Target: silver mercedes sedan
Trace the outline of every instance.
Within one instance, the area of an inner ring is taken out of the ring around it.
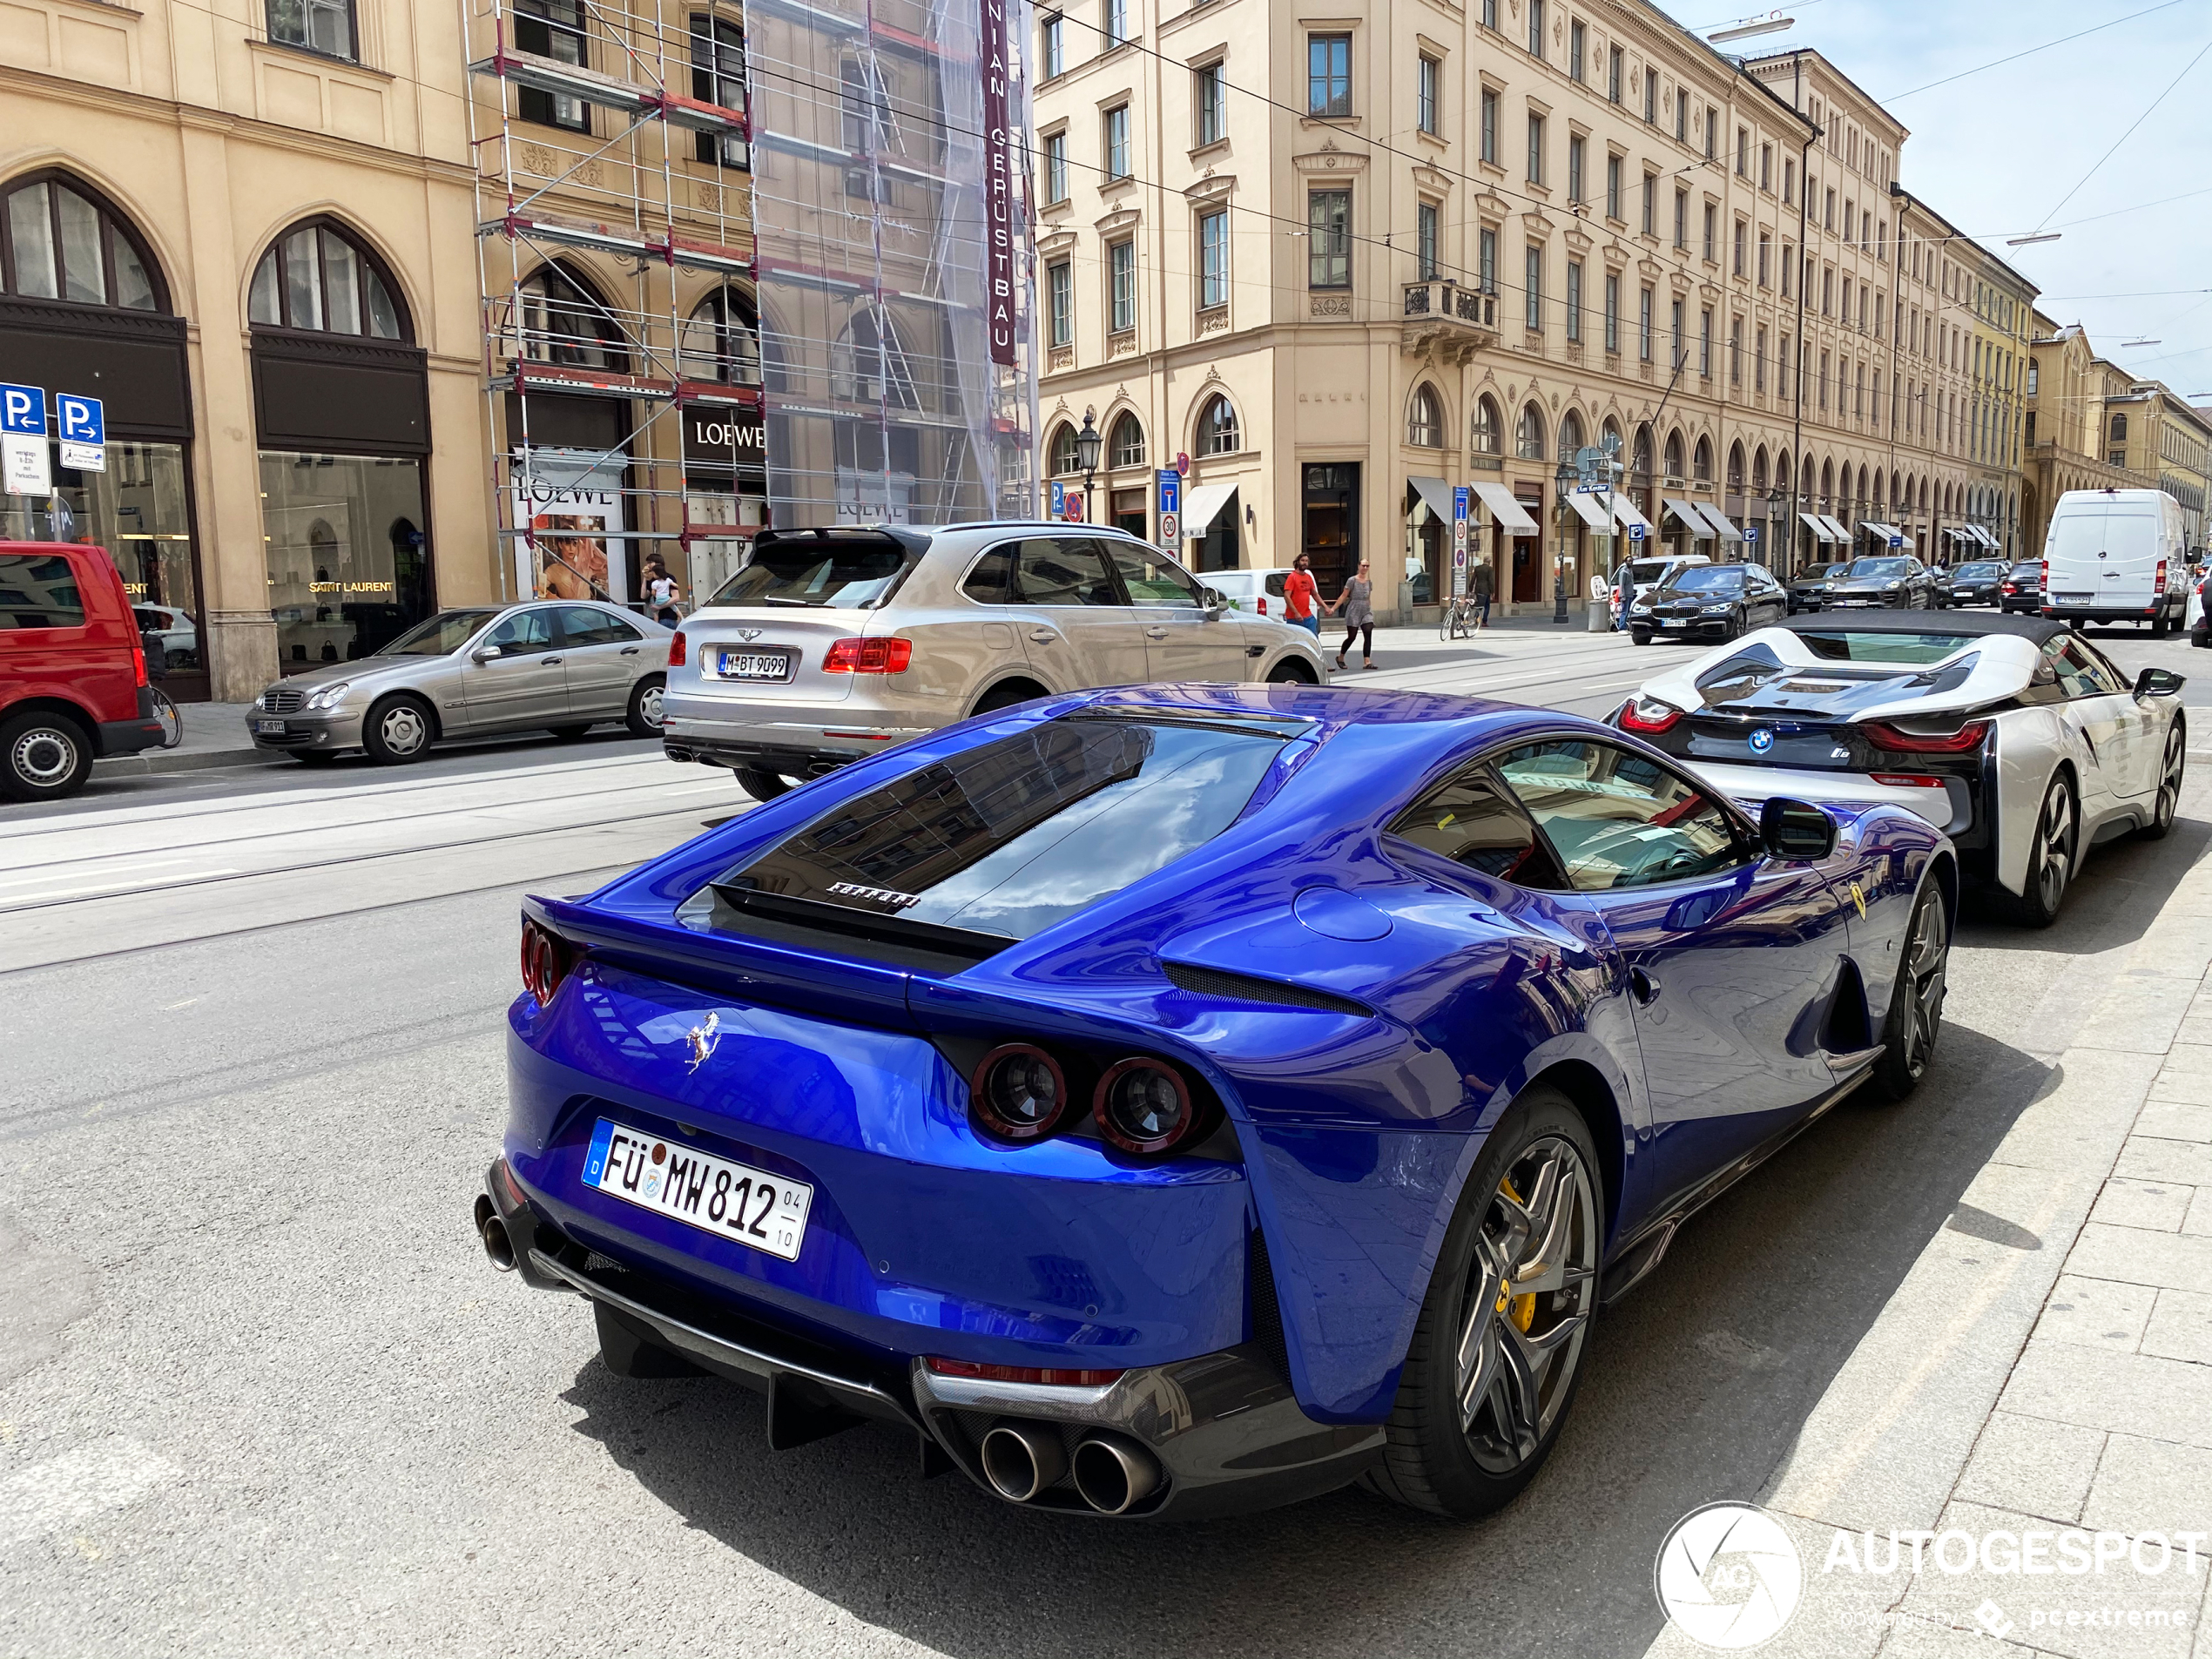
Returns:
[[[310,765],[355,749],[381,764],[419,760],[439,740],[537,728],[571,741],[602,722],[621,721],[638,738],[658,735],[671,631],[611,604],[531,600],[508,606],[442,610],[367,657],[280,680],[266,688],[252,705],[246,721],[257,749],[292,753]]]

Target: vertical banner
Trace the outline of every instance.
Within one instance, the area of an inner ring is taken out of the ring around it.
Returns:
[[[1008,115],[1008,63],[1006,0],[981,0],[981,55],[986,177],[987,279],[988,347],[991,362],[1009,367],[1017,363],[1015,322],[1015,176],[1017,135],[1009,130]]]
[[[1454,487],[1453,501],[1453,597],[1456,599],[1467,597],[1469,516],[1469,489],[1466,486]]]
[[[531,535],[516,538],[514,555],[518,592],[543,597],[625,599],[629,594],[623,456],[596,451],[566,451],[541,448],[516,455],[513,523]]]

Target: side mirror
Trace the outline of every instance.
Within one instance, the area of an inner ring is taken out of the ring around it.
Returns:
[[[470,652],[470,658],[473,662],[481,664],[497,659],[502,653],[496,648],[488,646],[481,646]]]
[[[2134,685],[2134,695],[2139,698],[2175,695],[2179,692],[2186,682],[2187,678],[2167,669],[2153,667],[2141,670]]]
[[[1838,833],[1835,819],[1816,805],[1777,796],[1766,801],[1760,815],[1761,842],[1770,857],[1783,860],[1821,860],[1831,856],[1836,849]]]

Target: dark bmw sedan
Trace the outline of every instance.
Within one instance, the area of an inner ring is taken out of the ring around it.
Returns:
[[[1748,631],[1784,620],[1790,613],[1789,596],[1779,582],[1761,566],[1746,563],[1677,567],[1660,585],[1637,597],[1631,605],[1628,624],[1634,644],[1645,646],[1661,634],[1681,637],[1732,640]]]
[[[1823,608],[1879,607],[1906,609],[1936,609],[1939,604],[1929,570],[1916,558],[1906,556],[1864,557],[1854,560],[1842,576],[1830,580]]]
[[[1850,568],[1848,562],[1811,565],[1806,568],[1791,583],[1790,595],[1792,611],[1816,611],[1821,609],[1831,581],[1845,575]]]
[[[2039,613],[2043,604],[2046,567],[2041,560],[2014,562],[2000,583],[1998,603],[2004,612]]]
[[[2005,561],[1975,561],[1962,564],[1951,573],[1950,593],[1951,603],[1955,605],[1994,605],[2000,603],[2003,583],[2010,566]]]

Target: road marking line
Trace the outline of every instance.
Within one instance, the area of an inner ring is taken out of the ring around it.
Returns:
[[[180,1474],[179,1468],[133,1438],[117,1437],[84,1447],[30,1467],[0,1482],[0,1546],[24,1543],[63,1529],[98,1514],[132,1506],[157,1485]]]

